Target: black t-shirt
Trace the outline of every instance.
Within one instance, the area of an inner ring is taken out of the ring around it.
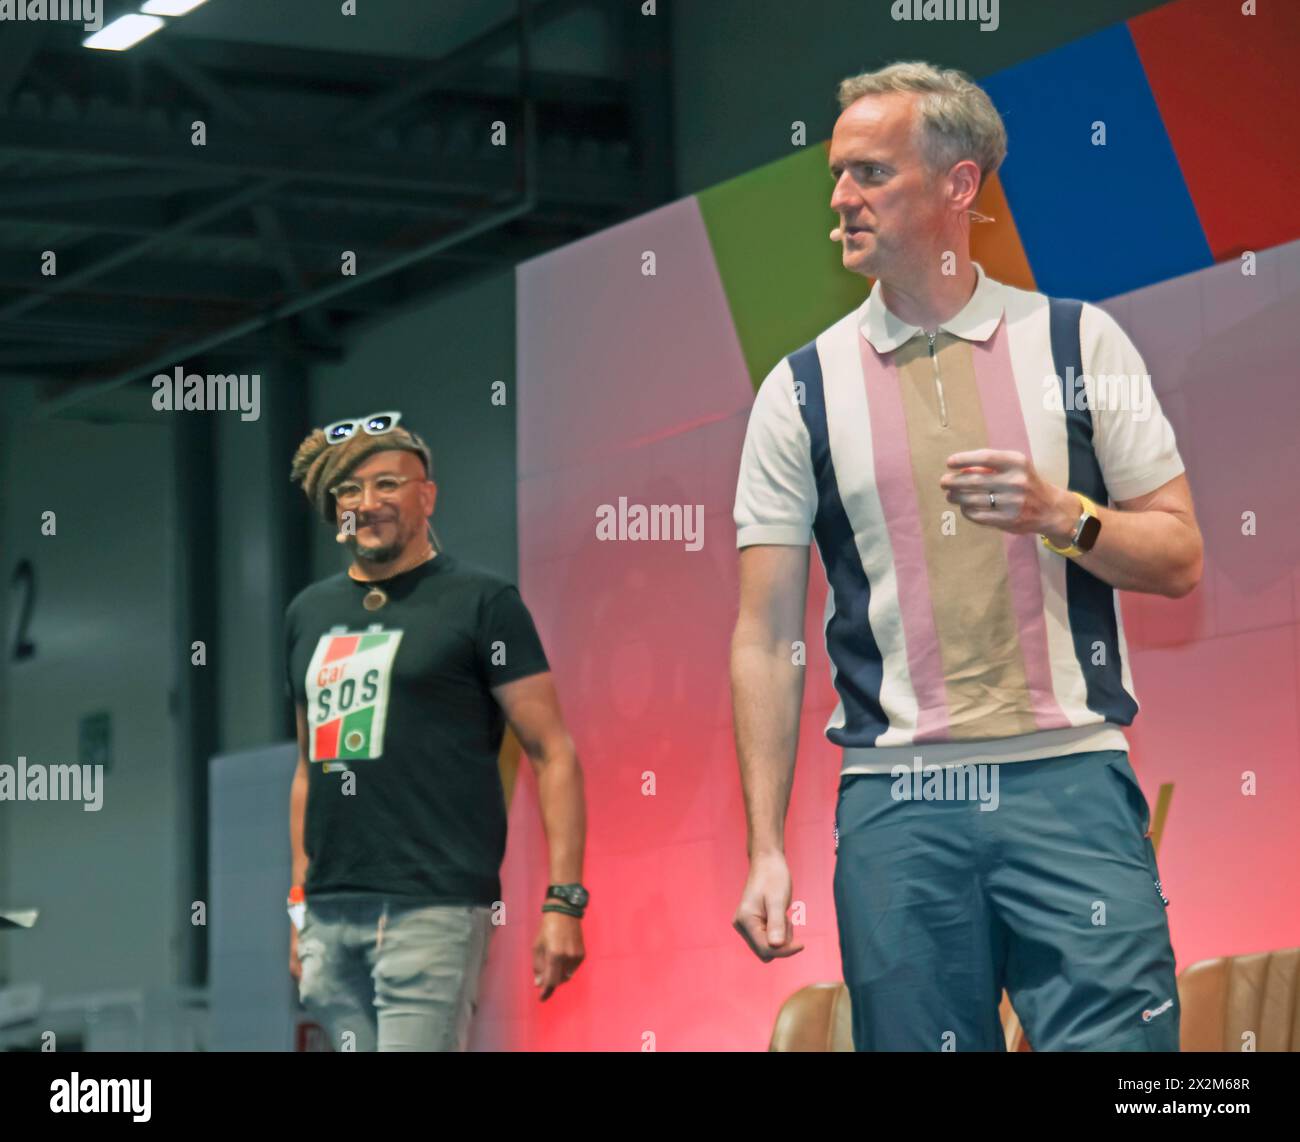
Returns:
[[[533,622],[515,586],[442,552],[424,564],[379,583],[390,602],[372,613],[361,605],[371,586],[342,573],[304,588],[286,608],[287,688],[307,713],[309,782],[303,842],[309,862],[305,891],[308,899],[360,893],[410,897],[412,903],[490,904],[501,898],[499,871],[506,845],[506,814],[498,760],[506,719],[489,688],[550,669]]]

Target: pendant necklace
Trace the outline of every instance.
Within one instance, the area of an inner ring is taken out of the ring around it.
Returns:
[[[376,584],[363,596],[362,605],[368,611],[374,612],[386,605],[389,601],[389,596],[381,587]],[[400,574],[404,574],[406,570],[411,570],[433,557],[435,553],[432,549],[417,563],[411,567],[395,573],[388,578],[394,578]]]

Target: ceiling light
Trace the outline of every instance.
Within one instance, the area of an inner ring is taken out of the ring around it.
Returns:
[[[154,16],[130,14],[119,18],[83,41],[83,46],[95,49],[117,51],[129,49],[164,26],[164,21]]]
[[[206,0],[147,0],[142,6],[141,11],[147,14],[159,16],[184,16],[206,2]]]

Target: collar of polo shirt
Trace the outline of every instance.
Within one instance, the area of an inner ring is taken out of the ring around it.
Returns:
[[[1000,283],[988,277],[979,262],[972,262],[978,274],[976,287],[966,305],[955,316],[940,324],[940,329],[969,340],[984,341],[991,336],[1001,319],[1004,309]],[[890,352],[923,331],[919,326],[907,324],[887,309],[881,296],[881,283],[877,280],[862,307],[859,328],[878,353]]]

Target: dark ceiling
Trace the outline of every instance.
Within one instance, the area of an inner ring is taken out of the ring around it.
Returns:
[[[227,372],[271,357],[305,363],[336,359],[363,323],[633,216],[672,198],[666,19],[643,19],[634,0],[359,0],[357,16],[343,16],[341,0],[212,0],[125,53],[86,50],[81,25],[25,22],[0,24],[0,375],[39,378],[46,412],[69,408],[93,396],[174,368]],[[105,21],[140,5],[105,0]],[[57,275],[40,272],[46,250],[57,255]],[[506,146],[493,146],[492,123],[505,123]],[[194,121],[205,123],[206,146],[192,144]],[[355,253],[356,275],[342,274],[344,251]]]

